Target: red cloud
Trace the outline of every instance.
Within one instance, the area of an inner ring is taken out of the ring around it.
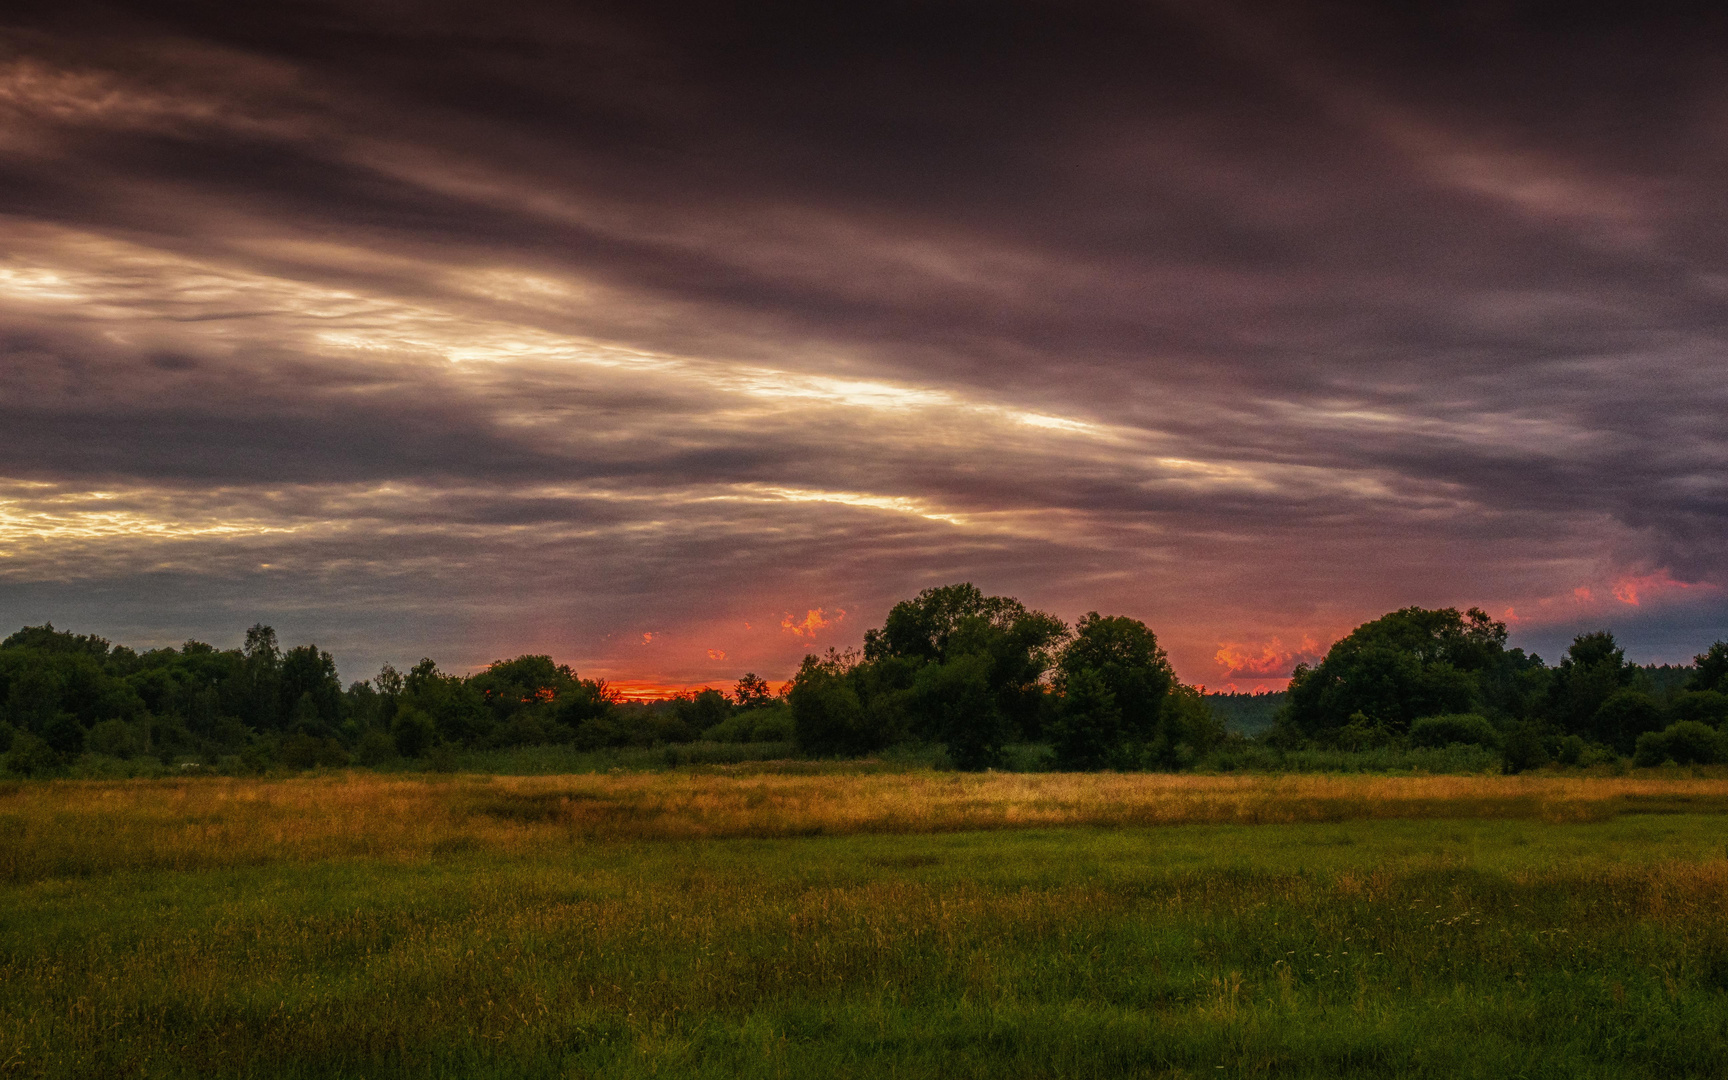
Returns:
[[[1620,578],[1612,585],[1611,592],[1615,599],[1632,606],[1640,606],[1641,598],[1648,598],[1672,591],[1706,587],[1699,583],[1690,583],[1677,580],[1665,569],[1650,574]]]
[[[1280,639],[1275,638],[1258,646],[1248,646],[1232,643],[1222,644],[1213,658],[1223,670],[1225,678],[1266,679],[1287,679],[1296,663],[1314,663],[1323,656],[1323,651],[1310,636],[1305,635],[1297,649],[1286,649]]]
[[[798,636],[814,638],[817,633],[842,620],[847,613],[842,609],[838,609],[832,618],[825,617],[825,609],[809,609],[803,619],[796,619],[791,613],[787,613],[781,623],[782,629]]]

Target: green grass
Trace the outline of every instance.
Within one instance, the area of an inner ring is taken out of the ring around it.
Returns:
[[[1553,1076],[1723,1076],[1728,1053],[1728,814],[1623,813],[1598,821],[1435,819],[693,840],[579,841],[503,850],[456,831],[421,856],[301,858],[182,870],[101,870],[19,879],[0,887],[0,1074],[30,1076],[834,1076]],[[0,814],[0,844],[27,842],[26,833]],[[67,798],[107,799],[115,789],[72,789]]]
[[[693,743],[580,750],[569,744],[453,749],[420,758],[393,758],[370,767],[374,772],[393,774],[451,771],[506,776],[548,776],[613,772],[656,772],[693,766],[773,763],[774,767],[801,769],[812,763],[789,742],[746,743],[699,741]],[[1438,748],[1383,748],[1360,751],[1330,750],[1282,750],[1252,744],[1218,749],[1193,765],[1200,773],[1329,773],[1471,775],[1501,772],[1500,753],[1469,745]],[[188,757],[165,765],[153,757],[117,758],[86,753],[46,775],[87,780],[154,779],[195,775],[256,776],[258,768],[236,753],[200,762]],[[904,744],[888,748],[867,760],[827,763],[846,772],[866,768],[885,770],[950,769],[952,763],[940,744]],[[1044,743],[1017,743],[1005,747],[997,771],[1030,773],[1054,771],[1054,752]],[[286,776],[301,771],[277,762],[266,769],[270,776]],[[0,781],[17,778],[4,771],[4,755],[0,755]]]

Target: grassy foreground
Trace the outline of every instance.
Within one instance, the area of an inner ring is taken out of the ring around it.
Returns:
[[[1725,1076],[1728,1062],[1728,781],[1720,778],[988,776],[669,773],[549,778],[324,776],[282,781],[51,782],[0,786],[0,1074],[30,1076],[1555,1076]]]

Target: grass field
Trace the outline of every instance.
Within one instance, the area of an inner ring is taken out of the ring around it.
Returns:
[[[1710,777],[1220,777],[827,773],[736,770],[529,778],[332,775],[297,779],[18,783],[0,787],[0,1074],[27,1076],[1599,1076],[1728,1076],[1728,778]]]

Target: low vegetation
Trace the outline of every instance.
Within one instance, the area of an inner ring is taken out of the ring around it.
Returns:
[[[748,766],[659,773],[527,778],[339,773],[299,778],[11,783],[0,791],[0,1069],[17,1076],[270,1077],[861,1076],[1710,1077],[1728,1054],[1728,776],[1689,778],[1654,769],[1629,776],[1368,777],[850,773],[815,762],[802,774]]]

